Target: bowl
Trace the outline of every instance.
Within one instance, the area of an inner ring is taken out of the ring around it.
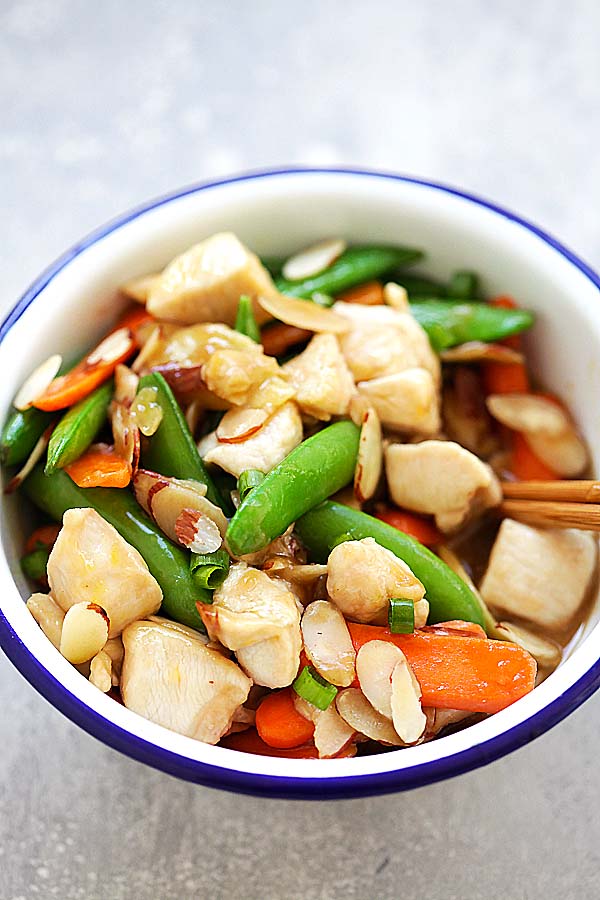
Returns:
[[[542,230],[496,205],[447,186],[399,175],[357,170],[295,169],[260,172],[188,187],[129,211],[80,241],[41,274],[0,325],[0,414],[3,420],[15,392],[28,373],[53,350],[72,357],[94,343],[123,304],[115,289],[127,279],[157,270],[191,244],[219,230],[233,230],[258,253],[284,254],[330,234],[354,241],[378,241],[422,246],[427,250],[429,274],[446,279],[457,266],[479,270],[486,294],[510,294],[538,314],[529,354],[534,370],[545,384],[567,400],[590,445],[595,468],[600,440],[600,419],[596,399],[600,361],[600,278],[586,265]],[[600,684],[600,604],[597,598],[588,618],[569,645],[561,666],[530,694],[503,711],[464,730],[416,747],[369,756],[335,760],[292,760],[254,756],[197,742],[146,720],[107,697],[80,675],[47,640],[22,602],[29,592],[18,565],[27,520],[17,497],[2,499],[2,552],[0,556],[0,645],[19,671],[54,706],[89,733],[131,757],[189,781],[235,791],[271,796],[326,799],[392,792],[431,783],[484,765],[542,734],[581,704]]]

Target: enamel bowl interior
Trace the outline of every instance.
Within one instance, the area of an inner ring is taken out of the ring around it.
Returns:
[[[233,230],[258,253],[285,254],[324,236],[342,236],[350,241],[404,243],[426,248],[428,273],[445,279],[457,266],[478,270],[487,294],[509,293],[538,314],[528,353],[535,372],[567,401],[588,440],[597,469],[600,443],[600,412],[596,400],[600,361],[600,312],[597,277],[563,248],[521,220],[478,200],[440,186],[375,173],[315,171],[296,171],[259,174],[188,189],[129,213],[73,248],[34,284],[0,331],[0,414],[3,419],[16,389],[29,372],[52,351],[71,359],[93,343],[120,311],[116,287],[128,278],[158,270],[187,246],[219,230]],[[398,790],[427,783],[482,765],[538,735],[571,711],[597,688],[600,677],[600,607],[598,602],[571,644],[563,664],[540,687],[508,709],[463,731],[420,746],[361,758],[338,760],[290,760],[253,756],[196,742],[143,719],[93,688],[49,643],[22,603],[29,592],[18,565],[26,521],[17,497],[2,501],[2,555],[0,559],[0,641],[12,661],[45,697],[87,731],[135,758],[198,783],[272,796],[335,797]]]

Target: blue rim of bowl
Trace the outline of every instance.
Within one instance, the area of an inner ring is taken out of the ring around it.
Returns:
[[[177,777],[199,784],[246,794],[294,799],[337,799],[382,794],[415,788],[467,772],[489,763],[519,748],[547,731],[576,709],[600,687],[600,658],[560,696],[528,719],[481,743],[445,757],[395,771],[327,778],[303,778],[242,772],[194,760],[158,746],[135,735],[93,710],[67,690],[38,660],[20,639],[0,610],[0,646],[17,669],[45,699],[84,730],[104,743],[132,758]],[[285,167],[250,172],[223,179],[190,185],[145,203],[119,216],[92,232],[64,253],[39,276],[18,301],[0,325],[0,343],[24,312],[55,276],[83,251],[109,234],[149,211],[191,194],[240,182],[292,175],[342,175],[394,180],[431,188],[469,201],[517,224],[538,237],[577,268],[600,290],[600,277],[584,262],[554,238],[530,222],[487,200],[439,182],[387,172],[353,168]]]

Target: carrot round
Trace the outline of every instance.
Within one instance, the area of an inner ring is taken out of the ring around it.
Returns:
[[[293,699],[293,693],[290,687],[265,696],[256,712],[256,728],[261,739],[271,747],[282,749],[289,749],[301,746],[311,740],[314,732],[314,725],[297,711]]]
[[[510,456],[510,469],[517,479],[525,481],[548,481],[557,480],[561,477],[538,458],[530,447],[522,433],[512,432],[512,450]]]
[[[425,546],[433,546],[443,541],[442,536],[432,522],[425,517],[408,512],[402,509],[380,506],[375,513],[376,518],[413,537]]]
[[[486,393],[491,394],[517,393],[528,392],[530,383],[527,369],[524,363],[512,363],[508,364],[491,362],[483,365],[483,376]],[[490,305],[506,309],[515,309],[519,306],[511,297],[501,296],[491,300]],[[520,335],[514,335],[499,342],[516,350],[521,350],[522,342]]]
[[[52,547],[56,540],[61,526],[56,524],[49,524],[37,528],[32,532],[27,540],[25,547],[25,553],[28,554],[33,552],[41,547]]]
[[[317,748],[312,744],[286,749],[273,747],[263,741],[255,729],[251,728],[245,731],[232,734],[222,739],[219,745],[243,752],[266,756],[299,759],[319,758]]]
[[[103,487],[125,488],[129,485],[131,477],[131,466],[127,461],[118,456],[107,445],[93,445],[81,456],[65,468],[66,472],[77,485],[82,488]]]
[[[369,281],[348,290],[338,295],[336,299],[344,302],[371,306],[376,305],[381,305],[384,303],[383,294],[383,287],[379,281]]]
[[[421,687],[423,706],[456,709],[474,712],[493,713],[500,711],[531,691],[534,687],[537,665],[530,653],[515,644],[456,634],[441,634],[425,631],[416,632],[412,635],[392,634],[384,627],[347,623],[356,650],[372,639],[392,642],[404,652]]]

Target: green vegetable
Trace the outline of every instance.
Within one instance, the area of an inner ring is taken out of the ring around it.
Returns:
[[[447,286],[443,283],[423,276],[413,275],[408,273],[401,272],[392,274],[391,280],[405,288],[411,300],[423,298],[442,298],[447,296]]]
[[[457,270],[452,275],[447,290],[447,297],[458,300],[472,300],[476,298],[479,288],[479,280],[478,275],[474,272],[466,270]]]
[[[292,684],[292,687],[296,694],[319,709],[324,711],[328,708],[338,693],[338,689],[319,675],[317,671],[311,666],[305,665]]]
[[[360,429],[350,421],[342,421],[329,426],[306,440],[293,450],[286,458],[267,474],[262,482],[249,493],[236,512],[228,528],[226,539],[232,553],[237,556],[260,550],[281,534],[302,515],[325,499],[339,490],[352,480],[357,458]]]
[[[13,408],[9,414],[0,438],[0,461],[7,466],[19,465],[27,459],[45,430],[53,420],[55,414],[46,412],[31,407],[26,410],[20,411]]]
[[[364,513],[338,503],[328,501],[303,515],[296,523],[295,530],[305,545],[314,561],[325,562],[341,535],[348,533],[357,541],[370,536],[405,562],[423,584],[430,605],[429,622],[436,623],[457,619],[473,622],[484,626],[484,619],[478,599],[468,586],[438,557],[416,540],[393,527]]]
[[[81,456],[94,440],[106,420],[108,406],[111,400],[113,391],[113,382],[111,381],[103,385],[69,409],[64,415],[52,433],[49,443],[47,461],[45,471],[47,475],[59,468],[63,468]]]
[[[29,578],[35,581],[40,581],[46,576],[48,559],[50,554],[50,547],[40,547],[39,548],[23,556],[20,561],[21,568],[24,574]]]
[[[240,296],[237,314],[235,324],[235,330],[240,333],[250,338],[257,343],[260,343],[260,330],[256,322],[252,306],[252,302],[250,297],[246,295]]]
[[[321,292],[314,292],[310,298],[313,303],[326,308],[330,308],[336,302],[334,297],[328,294]]]
[[[219,587],[226,580],[230,565],[230,558],[228,553],[221,549],[212,553],[204,554],[192,553],[190,563],[190,570],[196,584],[203,588],[211,591]]]
[[[316,292],[334,295],[364,282],[380,277],[394,269],[405,266],[417,261],[424,256],[421,250],[404,247],[368,245],[349,248],[336,259],[328,268],[313,276],[299,281],[290,281],[280,277],[276,281],[276,286],[282,293],[301,298],[310,298]]]
[[[225,494],[221,493],[206,469],[198,451],[182,411],[165,379],[160,373],[152,372],[140,378],[139,388],[152,387],[157,388],[157,400],[163,411],[163,418],[156,432],[144,442],[142,449],[142,466],[163,475],[183,479],[194,479],[207,485],[207,498],[222,508],[226,514],[231,512],[233,506]]]
[[[388,617],[389,628],[392,634],[410,634],[414,632],[415,625],[414,610],[414,603],[412,600],[403,598],[393,598],[389,600]]]
[[[286,257],[282,256],[261,256],[260,260],[262,264],[267,270],[274,279],[279,276],[286,261]]]
[[[533,326],[534,318],[533,313],[520,309],[506,309],[479,302],[458,302],[450,300],[429,299],[411,304],[411,312],[427,333],[433,348],[438,351],[470,341],[496,342]]]
[[[122,535],[124,539],[138,550],[163,591],[163,600],[161,611],[167,617],[202,631],[204,627],[196,608],[196,601],[211,603],[211,594],[196,584],[189,568],[189,554],[168,540],[143,511],[129,491],[111,488],[91,488],[85,489],[78,487],[64,471],[59,470],[48,476],[44,475],[42,467],[38,465],[23,484],[23,491],[35,505],[59,523],[67,509],[92,507]]]
[[[240,497],[240,501],[243,501],[251,490],[258,486],[264,479],[265,475],[262,471],[254,469],[249,469],[242,472],[238,480],[237,489]]]

